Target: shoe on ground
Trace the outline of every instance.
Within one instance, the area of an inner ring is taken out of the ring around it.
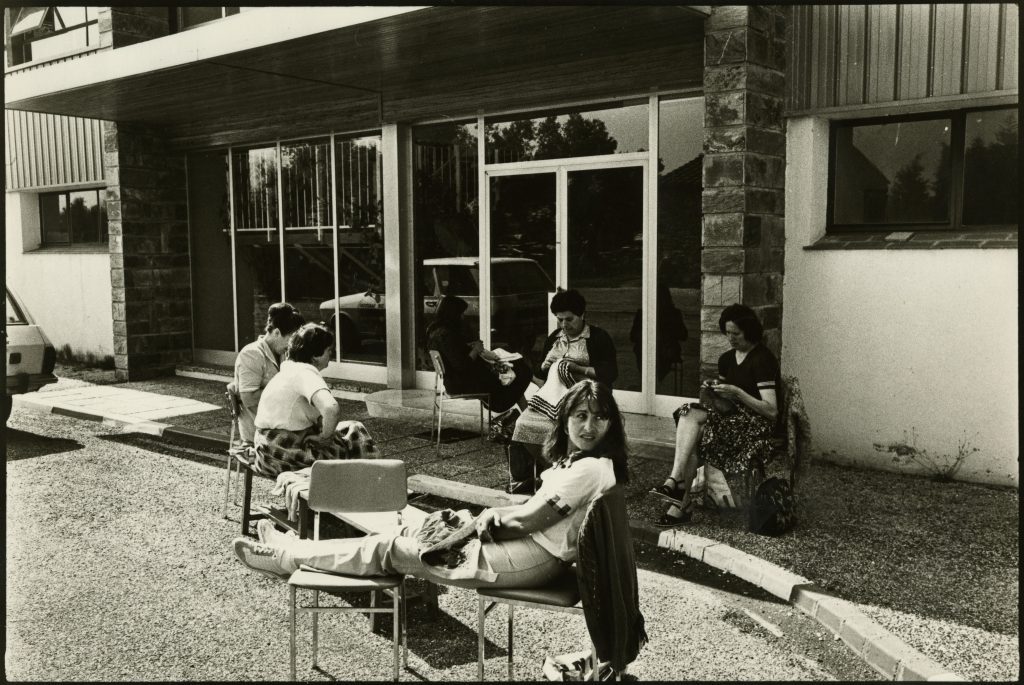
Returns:
[[[233,543],[234,553],[242,563],[251,569],[269,577],[280,580],[286,580],[292,574],[284,567],[282,559],[283,551],[277,548],[243,537],[235,539]]]
[[[689,523],[692,518],[692,512],[688,511],[684,511],[678,516],[672,516],[666,513],[656,520],[653,525],[658,528],[666,529]]]

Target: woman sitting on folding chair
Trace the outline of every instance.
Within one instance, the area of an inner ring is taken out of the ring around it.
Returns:
[[[778,362],[774,354],[762,344],[763,326],[752,309],[739,303],[725,307],[719,318],[719,327],[731,346],[718,360],[719,379],[707,384],[701,403],[684,403],[674,413],[677,426],[674,462],[669,476],[650,493],[670,503],[669,510],[654,523],[659,527],[672,527],[690,521],[696,501],[690,492],[699,462],[712,465],[727,474],[742,474],[749,468],[753,458],[769,449],[769,440],[777,420],[781,382]]]
[[[279,370],[281,360],[295,331],[305,322],[303,316],[289,303],[281,302],[271,305],[268,310],[265,333],[239,351],[234,364],[234,378],[228,385],[229,392],[238,395],[239,404],[238,419],[239,438],[244,444],[253,445],[255,430],[254,421],[260,398],[264,389]]]
[[[481,542],[475,545],[476,561],[461,573],[449,573],[443,562],[421,558],[421,546],[417,539],[419,526],[399,527],[394,533],[342,539],[304,540],[278,532],[266,522],[259,524],[260,542],[238,537],[233,543],[235,553],[246,566],[271,577],[286,577],[303,565],[319,570],[357,576],[372,576],[396,573],[412,575],[437,583],[467,587],[540,587],[557,578],[577,557],[577,537],[589,504],[603,493],[628,480],[626,441],[623,420],[610,389],[590,379],[576,383],[560,406],[555,428],[545,443],[546,454],[555,464],[543,473],[543,485],[531,499],[522,504],[484,510],[470,525]]]
[[[516,404],[521,409],[527,405],[523,392],[532,380],[531,370],[527,362],[521,358],[512,362],[511,366],[514,376],[508,384],[504,384],[497,373],[496,365],[500,360],[495,353],[483,348],[482,342],[473,335],[468,335],[464,327],[463,315],[468,307],[466,300],[446,294],[439,302],[435,320],[427,329],[429,340],[428,347],[440,353],[445,368],[444,387],[451,394],[487,393],[490,397],[489,405],[493,414],[503,414]]]
[[[299,328],[289,342],[286,359],[264,390],[259,403],[255,421],[256,470],[273,478],[281,472],[299,470],[319,459],[376,458],[380,455],[373,439],[360,421],[340,421],[340,408],[320,373],[328,364],[334,349],[334,337],[326,328],[318,324],[308,323]]]

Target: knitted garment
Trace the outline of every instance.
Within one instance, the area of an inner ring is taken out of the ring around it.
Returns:
[[[622,488],[617,486],[600,497],[589,508],[580,530],[576,570],[587,627],[600,661],[610,661],[613,669],[620,672],[637,657],[640,649],[648,640],[638,602],[638,586],[634,551]]]

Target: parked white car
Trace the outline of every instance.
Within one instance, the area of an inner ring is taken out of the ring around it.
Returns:
[[[548,334],[548,296],[555,291],[555,285],[543,268],[532,258],[498,257],[491,260],[492,300],[491,327],[492,343],[506,345],[511,349],[530,348],[536,336]],[[468,307],[464,315],[469,330],[476,330],[479,313],[479,260],[474,257],[427,258],[423,262],[423,326],[432,321],[441,297],[446,294],[458,296],[467,302]],[[339,312],[342,350],[357,351],[365,340],[384,340],[385,318],[385,293],[371,290],[342,296],[337,299]],[[331,299],[319,303],[321,320],[334,331],[335,301]]]
[[[12,398],[14,394],[31,392],[58,380],[53,374],[56,361],[56,351],[42,330],[34,321],[23,305],[9,288],[5,288],[6,302],[6,317],[5,326],[7,387],[3,402],[3,412],[5,424],[10,414],[12,406]]]

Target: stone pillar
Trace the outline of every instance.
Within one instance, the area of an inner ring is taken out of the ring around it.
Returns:
[[[728,347],[717,325],[723,307],[738,301],[754,308],[765,327],[765,343],[778,356],[781,347],[784,247],[785,130],[783,118],[786,20],[785,8],[764,6],[716,6],[705,22],[705,64],[703,80],[705,99],[705,127],[703,173],[703,197],[701,337],[701,378],[717,376],[717,359]]]
[[[164,6],[115,7],[100,7],[97,17],[100,43],[100,48],[120,48],[140,42],[168,35],[170,31],[170,13],[175,9]]]
[[[177,363],[191,360],[192,336],[189,244],[187,215],[185,159],[183,154],[170,152],[158,132],[146,126],[104,122],[104,160],[107,181],[106,200],[108,216],[116,377],[120,380],[138,380],[159,375],[173,374]]]

